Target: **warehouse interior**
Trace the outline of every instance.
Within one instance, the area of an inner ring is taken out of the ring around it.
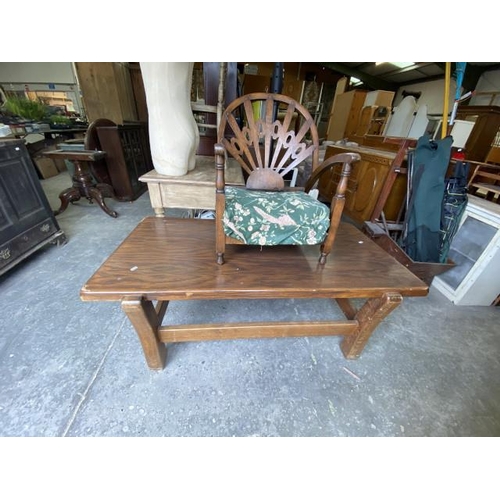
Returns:
[[[2,114],[0,182],[5,240],[0,242],[0,255],[5,263],[0,275],[0,437],[107,437],[390,438],[459,437],[492,438],[500,436],[500,341],[498,336],[500,245],[500,63],[251,62],[190,64],[189,101],[200,139],[195,158],[207,158],[209,175],[215,178],[217,108],[224,109],[236,98],[256,92],[286,94],[308,111],[319,134],[319,161],[344,152],[359,154],[347,187],[341,222],[359,229],[360,240],[391,256],[427,288],[426,293],[405,295],[400,305],[378,325],[358,358],[345,358],[340,337],[300,335],[167,343],[163,369],[152,369],[142,338],[118,301],[86,299],[83,288],[145,219],[203,220],[211,225],[215,210],[203,202],[205,179],[200,188],[182,180],[189,172],[163,184],[155,156],[150,95],[142,62],[0,62],[0,94],[3,104],[12,99],[29,99],[50,108],[52,121],[23,119],[11,111]],[[445,261],[421,262],[408,256],[400,247],[409,201],[407,172],[421,135],[435,142],[453,136],[442,179],[452,177],[456,163],[468,163],[465,199]],[[172,325],[207,324],[338,321],[346,313],[341,302],[313,295],[308,298],[256,298],[252,300],[169,300],[167,318]],[[41,218],[16,231],[4,221],[13,221],[6,203],[21,202],[17,215],[32,209],[12,162],[19,162],[35,192]],[[84,196],[77,172],[89,160],[92,186],[112,185],[112,194]],[[306,184],[310,164],[305,161],[292,182],[300,189]],[[318,186],[320,200],[326,200],[334,175]],[[362,304],[353,293],[350,301],[361,310]],[[212,198],[216,186],[212,179],[207,191]],[[27,246],[36,229],[39,239]],[[453,115],[453,125],[443,126]]]

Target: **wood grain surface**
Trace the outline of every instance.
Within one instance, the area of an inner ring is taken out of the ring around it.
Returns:
[[[281,246],[275,247],[231,246],[226,249],[227,261],[222,267],[215,262],[215,225],[213,220],[146,217],[86,283],[81,290],[81,300],[121,300],[125,297],[152,300],[302,298],[361,298],[380,297],[386,293],[398,293],[404,296],[425,296],[429,292],[427,286],[355,227],[344,222],[340,225],[335,245],[326,264],[322,266],[318,264],[319,249],[315,246]]]

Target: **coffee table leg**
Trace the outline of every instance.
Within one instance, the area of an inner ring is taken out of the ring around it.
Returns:
[[[359,328],[355,333],[347,336],[343,339],[340,346],[345,357],[349,359],[355,359],[359,356],[371,335],[374,330],[385,317],[401,304],[403,297],[398,293],[385,293],[379,298],[369,299],[359,310],[354,317],[359,323]]]
[[[160,326],[160,320],[152,302],[143,299],[131,298],[129,299],[125,298],[121,303],[123,311],[127,314],[139,337],[146,359],[147,364],[151,369],[160,370],[164,368],[167,350],[165,344],[158,341],[157,334],[158,327]]]

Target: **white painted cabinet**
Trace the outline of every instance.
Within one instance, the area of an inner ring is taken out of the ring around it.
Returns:
[[[494,203],[470,195],[468,204],[460,226],[451,245],[449,257],[457,266],[434,278],[432,285],[457,305],[491,305],[500,293],[500,206]]]

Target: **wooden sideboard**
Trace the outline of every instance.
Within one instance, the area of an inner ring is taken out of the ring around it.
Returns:
[[[406,191],[406,175],[397,175],[395,179],[391,179],[391,175],[393,163],[396,158],[397,152],[361,146],[357,147],[335,146],[327,146],[325,154],[325,159],[337,154],[348,152],[354,152],[360,154],[361,160],[354,165],[348,183],[344,214],[355,221],[361,223],[369,220],[373,220],[379,215],[374,212],[387,182],[393,182],[383,209],[387,220],[396,220],[404,202]],[[339,177],[339,173],[335,170],[329,175],[325,175],[320,181],[318,186],[320,197],[330,200],[335,192]]]
[[[0,274],[2,274],[39,249],[49,243],[61,244],[66,242],[66,236],[59,226],[46,197],[26,147],[23,139],[1,139],[0,144]]]

